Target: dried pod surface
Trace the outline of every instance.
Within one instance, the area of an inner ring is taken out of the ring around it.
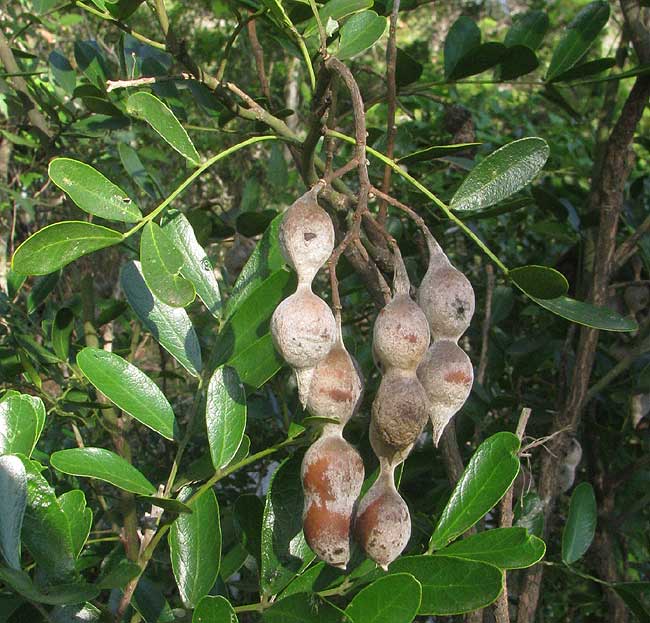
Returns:
[[[301,286],[295,293],[284,300],[275,310],[271,320],[271,332],[276,348],[288,364],[295,368],[311,368],[317,365],[328,353],[336,338],[336,324],[332,311],[326,303],[312,292],[309,287]]]
[[[330,426],[325,429],[322,437],[312,445],[305,455],[302,465],[302,478],[305,502],[303,516],[303,530],[308,544],[320,559],[335,567],[345,568],[349,560],[351,531],[354,508],[364,480],[364,469],[362,460],[357,451],[342,437],[338,426]]]
[[[316,197],[320,188],[316,186],[294,202],[286,212],[279,230],[279,241],[282,252],[288,263],[296,270],[300,282],[310,283],[320,268],[327,260],[331,254],[334,247],[334,229],[330,216],[318,205]]]
[[[428,402],[425,390],[415,374],[394,368],[388,370],[382,380],[374,401],[372,409],[372,425],[382,443],[394,453],[403,451],[414,443],[422,431],[428,419]]]
[[[449,340],[439,340],[431,345],[419,366],[417,374],[426,392],[432,406],[437,405],[445,406],[456,410],[460,409],[467,399],[471,390],[473,382],[473,369],[471,361],[466,353],[456,342]]]
[[[373,332],[373,349],[376,357],[384,366],[399,368],[406,370],[414,370],[429,346],[429,327],[426,317],[418,305],[406,294],[397,296],[379,312]]]
[[[358,368],[353,359],[347,351],[340,338],[330,350],[328,354],[318,365],[313,372],[307,403],[307,407],[311,414],[315,416],[337,419],[342,426],[354,415],[360,403],[363,391],[363,379]]]
[[[392,469],[381,472],[379,477],[368,491],[360,503],[355,521],[355,536],[366,552],[368,556],[384,569],[401,554],[408,542],[411,532],[411,523],[408,507],[394,487]]]

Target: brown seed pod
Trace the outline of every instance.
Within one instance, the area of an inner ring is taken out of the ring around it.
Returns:
[[[379,313],[374,326],[373,335],[373,351],[377,360],[385,367],[395,367],[407,370],[415,370],[426,350],[430,342],[429,328],[426,317],[421,309],[410,297],[409,292],[410,286],[407,273],[398,250],[395,251],[395,264],[394,297]]]
[[[387,469],[382,464],[382,469],[378,478],[360,502],[355,521],[354,529],[356,538],[368,555],[372,559],[384,570],[388,570],[388,565],[398,557],[407,545],[411,532],[411,520],[407,505],[397,491],[394,485],[392,468]]]
[[[327,260],[331,254],[334,246],[334,229],[330,216],[317,204],[317,195],[322,187],[317,185],[294,202],[286,212],[279,230],[279,242],[283,255],[287,261],[295,270],[301,283],[310,283],[320,268]]]
[[[302,479],[304,495],[303,530],[308,544],[320,559],[335,567],[346,568],[349,559],[351,531],[354,508],[364,480],[364,467],[360,454],[341,436],[341,427],[337,425],[325,426],[322,437],[312,445],[305,455],[302,464]]]
[[[380,441],[393,454],[402,452],[414,443],[422,431],[428,419],[429,406],[426,393],[415,373],[401,370],[397,368],[390,368],[384,375],[372,406],[372,416],[371,425]]]
[[[443,431],[451,417],[462,407],[470,394],[473,382],[473,369],[471,361],[465,352],[460,348],[456,342],[449,340],[440,340],[433,343],[429,348],[418,368],[417,375],[426,392],[431,407],[430,414],[433,426],[433,439],[436,446]]]
[[[429,233],[427,240],[430,255],[429,266],[418,291],[417,301],[429,322],[432,339],[450,339],[457,340],[468,328],[475,309],[475,298],[473,289],[469,281],[460,271],[453,267],[433,237]]]
[[[341,338],[339,326],[339,336],[337,341],[326,356],[315,368],[310,385],[306,408],[315,416],[336,419],[343,427],[354,414],[360,405],[363,392],[363,378],[354,360],[346,349]]]
[[[314,367],[328,354],[336,338],[336,322],[330,308],[322,299],[315,295],[307,285],[301,285],[296,292],[280,303],[274,312],[271,321],[271,332],[276,349],[295,371],[301,400],[305,405]]]

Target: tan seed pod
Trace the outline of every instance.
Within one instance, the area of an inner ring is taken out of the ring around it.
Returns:
[[[304,495],[303,530],[308,544],[320,559],[333,566],[344,569],[349,561],[351,532],[355,505],[364,480],[364,467],[360,454],[341,436],[341,427],[334,425],[325,428],[322,437],[312,445],[305,455],[302,465],[302,478]]]
[[[403,371],[396,368],[390,368],[384,375],[372,406],[372,417],[371,424],[382,443],[393,453],[398,453],[403,451],[414,443],[422,431],[428,419],[429,405],[425,391],[415,373]]]
[[[411,532],[411,521],[408,507],[394,486],[392,469],[388,470],[382,468],[378,478],[360,502],[355,521],[355,537],[370,558],[376,562],[382,569],[387,570],[389,564],[395,560],[402,552],[408,543]]]
[[[313,293],[307,285],[301,285],[296,292],[280,303],[274,312],[271,321],[271,332],[276,349],[290,366],[295,370],[301,400],[305,405],[314,368],[328,353],[335,341],[337,328],[335,318],[327,303]]]
[[[321,187],[315,186],[292,204],[286,212],[279,230],[279,242],[283,255],[287,261],[295,270],[301,283],[310,283],[320,268],[327,260],[333,251],[335,238],[333,224],[328,214],[318,205],[317,195]]]
[[[427,240],[430,255],[429,266],[418,291],[417,301],[428,321],[432,339],[450,339],[457,340],[469,327],[475,308],[475,298],[473,289],[468,279],[458,270],[454,268],[433,237],[429,233]]]
[[[327,355],[315,368],[309,389],[307,408],[312,415],[337,420],[343,427],[357,410],[361,402],[363,391],[363,378],[356,363],[346,349],[341,338],[339,328],[339,338]]]
[[[395,367],[407,370],[415,370],[426,350],[430,342],[429,328],[426,317],[421,309],[410,297],[409,292],[410,286],[407,273],[398,250],[395,251],[395,268],[394,297],[379,313],[373,329],[373,351],[376,358],[384,367]]]
[[[417,375],[426,392],[431,409],[429,413],[432,421],[434,445],[438,445],[439,440],[448,422],[466,401],[471,391],[473,380],[473,369],[471,361],[465,352],[460,348],[456,342],[449,340],[440,340],[433,343],[429,348],[418,368]]]

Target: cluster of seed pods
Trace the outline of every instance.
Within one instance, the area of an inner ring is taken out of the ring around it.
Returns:
[[[474,290],[465,275],[453,266],[431,234],[427,231],[426,236],[429,253],[429,265],[418,292],[418,302],[429,323],[432,343],[416,371],[429,399],[434,444],[437,446],[443,431],[453,416],[463,405],[469,396],[473,381],[473,369],[470,359],[457,342],[469,326],[475,307]]]
[[[380,465],[379,475],[357,507],[357,502],[364,480],[364,465],[359,453],[343,438],[343,428],[358,409],[363,391],[363,380],[358,367],[342,342],[340,315],[335,318],[327,303],[312,292],[312,280],[334,250],[333,222],[317,202],[318,185],[299,198],[286,212],[278,238],[285,258],[298,274],[298,289],[275,309],[270,327],[276,348],[295,372],[300,400],[312,415],[326,419],[321,434],[304,455],[301,474],[304,494],[303,529],[307,542],[318,557],[334,567],[344,568],[348,565],[352,533],[368,555],[384,569],[401,554],[410,539],[411,521],[408,507],[396,489],[394,475],[396,467],[405,460],[430,417],[436,446],[446,425],[467,398],[474,378],[471,362],[457,342],[468,326],[474,310],[474,293],[466,277],[454,268],[431,234],[426,232],[431,261],[418,293],[418,303],[411,299],[409,278],[398,248],[395,248],[395,271],[392,300],[378,314],[373,331],[373,352],[383,376],[372,407],[369,438]]]

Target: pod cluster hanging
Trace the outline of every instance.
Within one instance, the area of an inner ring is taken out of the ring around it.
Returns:
[[[316,200],[321,186],[315,186],[289,207],[281,224],[279,238],[282,254],[298,275],[298,289],[275,309],[270,328],[277,350],[296,373],[300,402],[314,416],[327,419],[320,435],[304,455],[301,474],[304,494],[303,529],[308,544],[320,559],[335,567],[345,568],[350,560],[350,543],[353,536],[371,558],[384,569],[402,553],[411,535],[411,520],[408,507],[395,486],[395,468],[406,459],[429,419],[433,426],[433,436],[436,446],[447,423],[466,400],[474,378],[470,360],[457,342],[468,326],[474,310],[474,293],[467,279],[451,263],[429,232],[425,232],[431,260],[415,302],[410,295],[410,281],[399,250],[395,245],[393,298],[380,312],[373,328],[373,353],[383,376],[372,407],[369,438],[380,465],[379,475],[362,499],[358,500],[364,480],[364,464],[359,454],[342,435],[344,427],[360,406],[364,382],[357,365],[343,344],[339,312],[336,318],[327,304],[312,291],[312,280],[334,250],[334,231],[332,221]]]

